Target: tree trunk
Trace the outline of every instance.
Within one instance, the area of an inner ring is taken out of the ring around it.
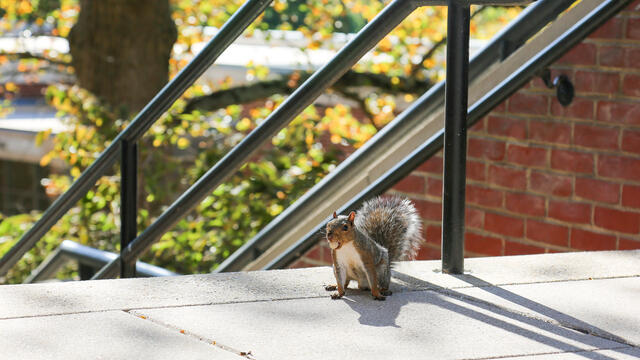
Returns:
[[[140,110],[168,81],[168,63],[172,48],[177,36],[176,28],[170,16],[169,0],[80,0],[81,10],[76,25],[72,28],[68,38],[74,67],[79,85],[89,90],[114,107],[124,107],[125,111],[132,112]]]

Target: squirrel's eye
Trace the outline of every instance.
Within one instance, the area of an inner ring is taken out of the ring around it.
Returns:
[[[346,225],[343,225],[342,229],[344,230],[342,231],[347,231],[348,229],[348,225],[344,224]]]

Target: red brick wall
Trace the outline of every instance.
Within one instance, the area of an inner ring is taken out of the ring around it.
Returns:
[[[465,256],[508,255],[590,250],[640,249],[640,0],[605,24],[553,65],[551,69],[552,78],[563,73],[570,78],[576,90],[575,100],[567,108],[560,105],[555,97],[555,91],[546,88],[540,79],[534,79],[469,130],[466,201]],[[442,153],[435,156],[394,187],[390,192],[406,195],[413,199],[424,221],[426,243],[419,255],[418,259],[440,259],[442,171]],[[303,267],[330,263],[330,253],[323,241],[291,267]]]

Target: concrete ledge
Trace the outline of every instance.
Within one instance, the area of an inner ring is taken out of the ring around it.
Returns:
[[[640,358],[640,251],[574,253],[466,259],[467,273],[457,276],[441,274],[439,261],[405,262],[395,268],[391,296],[384,302],[373,301],[369,294],[349,289],[344,300],[332,301],[322,286],[334,282],[330,267],[306,269],[152,278],[0,286],[0,333],[15,335],[0,337],[0,349],[11,358],[122,358],[164,358],[169,356],[179,358],[246,357],[260,359],[305,358],[378,358],[481,359],[502,357],[621,359]],[[77,352],[86,343],[91,343],[91,353]],[[44,350],[48,357],[39,356]]]

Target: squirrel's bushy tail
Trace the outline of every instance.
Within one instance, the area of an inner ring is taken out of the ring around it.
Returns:
[[[356,227],[368,235],[375,241],[384,247],[388,250],[390,261],[396,261],[413,259],[417,253],[423,240],[422,237],[422,222],[412,202],[405,198],[400,198],[395,197],[377,197],[364,203],[362,207],[358,210],[355,219],[355,223]]]

